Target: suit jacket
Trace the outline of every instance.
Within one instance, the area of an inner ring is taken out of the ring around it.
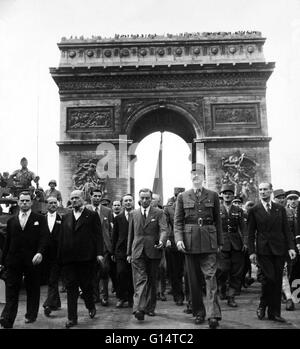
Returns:
[[[140,208],[135,210],[130,214],[129,219],[129,228],[127,248],[127,255],[132,257],[134,259],[139,258],[144,250],[144,251],[148,258],[153,259],[161,259],[162,255],[162,250],[154,247],[160,240],[164,243],[166,242],[168,234],[168,229],[165,216],[163,210],[156,208],[151,206],[146,220],[143,218]]]
[[[175,211],[174,222],[174,226],[175,244],[179,241],[183,241],[185,245],[186,253],[213,253],[217,252],[217,247],[223,245],[223,240],[221,223],[219,197],[217,193],[202,187],[201,195],[199,199],[197,198],[193,189],[183,192],[178,195]],[[212,224],[209,224],[200,226],[198,223],[199,219],[212,221]]]
[[[100,209],[100,213],[99,215],[101,224],[103,240],[104,244],[103,248],[103,252],[104,254],[108,253],[112,254],[112,238],[113,220],[114,222],[113,214],[111,209],[105,206],[101,205],[99,205]],[[92,205],[87,205],[86,208],[90,210],[94,211],[94,209]]]
[[[222,222],[222,226],[224,245],[223,243],[222,251],[231,251],[232,249],[236,251],[242,251],[243,245],[247,245],[248,240],[247,236],[247,232],[245,224],[244,214],[242,209],[236,206],[232,205],[231,206],[228,213],[224,205],[220,205],[220,211]]]
[[[112,254],[117,258],[122,259],[126,258],[127,254],[127,250],[128,234],[129,223],[126,218],[125,213],[125,211],[124,211],[118,215],[114,218],[114,223],[112,235]]]
[[[57,259],[58,242],[61,228],[62,218],[59,214],[56,214],[56,219],[53,227],[52,232],[50,232],[48,224],[48,220],[47,215],[46,213],[45,216],[47,223],[48,232],[50,237],[49,242],[49,244],[47,248],[46,255],[47,259],[52,261]]]
[[[7,266],[16,265],[32,265],[32,259],[36,253],[41,253],[43,256],[49,242],[49,234],[45,217],[42,215],[37,213],[31,212],[26,223],[24,230],[22,230],[19,220],[18,215],[16,215],[9,219],[7,223],[7,233],[2,258],[2,264]]]
[[[174,220],[175,212],[176,202],[172,202],[164,207],[164,211],[166,218],[167,224],[169,229],[169,233],[167,239],[171,241],[171,247],[177,249],[175,242],[174,233]]]
[[[276,255],[281,256],[286,255],[289,249],[295,249],[292,234],[289,227],[285,208],[282,205],[272,202],[270,215],[267,213],[261,202],[260,202],[249,210],[248,221],[248,242],[249,254],[256,253],[260,255]]]
[[[62,217],[60,236],[58,242],[58,259],[61,264],[66,264],[76,262],[91,261],[96,260],[96,256],[103,255],[103,241],[100,218],[98,214],[89,210],[84,208],[77,222],[76,221],[72,210]]]

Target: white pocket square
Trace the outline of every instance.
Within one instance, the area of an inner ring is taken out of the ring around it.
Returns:
[[[61,224],[61,221],[56,221],[57,224]]]
[[[107,217],[104,217],[104,220],[107,220]]]
[[[39,225],[39,222],[37,221],[33,223],[35,224],[33,225]]]
[[[157,220],[153,218],[152,220],[151,218],[151,222],[155,221]]]

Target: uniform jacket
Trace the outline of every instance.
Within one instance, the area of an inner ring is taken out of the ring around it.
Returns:
[[[128,234],[129,223],[126,218],[125,213],[125,211],[124,211],[118,215],[114,218],[114,223],[112,237],[112,254],[116,256],[115,257],[119,259],[123,259],[126,258],[127,254],[127,250]]]
[[[169,229],[169,233],[167,239],[171,241],[171,247],[176,248],[174,234],[174,219],[175,213],[176,201],[174,202],[172,202],[164,207],[164,211],[166,218],[167,224]]]
[[[108,253],[112,254],[112,235],[113,223],[114,219],[113,217],[113,213],[111,209],[100,204],[99,207],[101,207],[100,210],[100,217],[102,232],[104,244],[104,254]],[[86,208],[93,211],[94,209],[92,205],[87,205]]]
[[[58,259],[61,264],[66,264],[74,262],[92,261],[95,260],[97,255],[103,255],[103,240],[100,219],[98,214],[89,210],[84,208],[79,219],[76,221],[72,210],[62,217],[61,230],[58,245]]]
[[[140,208],[135,210],[130,214],[129,219],[129,228],[127,250],[127,255],[132,256],[133,259],[139,258],[143,250],[147,256],[151,259],[160,259],[162,256],[162,250],[154,247],[160,240],[164,243],[166,242],[168,234],[168,229],[165,216],[163,210],[156,208],[151,206],[146,220],[143,218]]]
[[[294,238],[296,238],[297,226],[297,208],[295,209],[289,208],[291,207],[286,207],[287,219],[288,219],[289,227],[291,231]]]
[[[260,202],[249,210],[248,221],[248,242],[249,254],[256,253],[260,255],[276,255],[281,256],[286,255],[289,249],[295,249],[292,233],[289,228],[285,209],[282,205],[272,202],[270,215],[267,213],[261,202]]]
[[[46,256],[47,258],[52,261],[57,259],[57,255],[58,243],[60,233],[62,218],[59,214],[56,213],[56,218],[55,223],[53,227],[52,232],[50,232],[47,219],[48,219],[47,214],[45,216],[46,219],[49,236],[50,237],[48,247],[47,245]]]
[[[297,210],[297,219],[296,230],[296,234],[295,241],[296,239],[296,244],[300,244],[300,203],[298,203]]]
[[[14,216],[7,221],[7,233],[2,256],[2,264],[7,266],[16,265],[28,265],[32,266],[32,259],[36,253],[40,253],[44,256],[49,240],[49,234],[45,217],[42,215],[37,213],[31,212],[26,223],[24,230],[22,230],[19,220],[18,215]]]
[[[219,197],[217,193],[202,187],[201,196],[198,200],[193,189],[184,192],[179,194],[177,200],[174,219],[174,226],[175,244],[179,241],[183,241],[185,245],[186,253],[212,253],[217,252],[218,247],[223,244],[223,240],[221,223]],[[199,218],[206,220],[211,220],[214,224],[200,226],[198,223]]]
[[[244,213],[242,209],[236,206],[232,205],[231,206],[228,213],[224,205],[220,205],[220,212],[222,221],[222,225],[223,237],[224,243],[222,247],[222,251],[231,251],[232,249],[236,251],[242,251],[243,245],[247,245],[248,241],[247,236],[247,232],[246,228],[245,223]]]

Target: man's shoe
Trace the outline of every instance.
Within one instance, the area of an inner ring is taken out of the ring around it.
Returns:
[[[257,316],[259,320],[262,320],[265,316],[265,309],[266,311],[265,307],[258,307],[256,311]]]
[[[165,295],[166,294],[161,293],[160,300],[163,301],[167,301],[167,299]]]
[[[269,315],[268,318],[270,320],[282,323],[286,323],[286,320],[280,316],[276,315]]]
[[[197,315],[195,319],[195,324],[201,324],[205,322],[205,318],[203,316]]]
[[[286,309],[287,311],[291,311],[295,310],[295,306],[293,300],[291,299],[287,299],[286,305]]]
[[[122,308],[125,302],[124,300],[119,300],[116,304],[116,308]]]
[[[91,319],[95,317],[96,313],[96,308],[95,307],[91,309],[89,309],[89,315]]]
[[[102,299],[101,300],[101,305],[104,306],[108,306],[108,300]]]
[[[136,311],[134,315],[136,319],[140,321],[143,320],[144,320],[144,313],[140,311]]]
[[[211,329],[216,329],[219,325],[219,323],[217,319],[216,318],[212,318],[208,320],[210,330]]]
[[[0,323],[1,327],[3,327],[5,329],[13,328],[13,325],[8,321],[2,317],[0,319]]]
[[[227,302],[228,306],[233,307],[237,307],[238,306],[236,302],[235,301],[234,297],[228,297],[228,301]]]
[[[46,317],[49,317],[51,313],[52,309],[48,306],[47,305],[44,309],[44,313]]]
[[[65,327],[68,328],[70,328],[76,326],[78,324],[77,320],[69,320],[65,323]]]
[[[25,318],[25,323],[27,324],[32,323],[36,321],[36,318]]]
[[[154,311],[150,311],[145,313],[147,314],[147,315],[152,317],[157,315],[156,314]]]

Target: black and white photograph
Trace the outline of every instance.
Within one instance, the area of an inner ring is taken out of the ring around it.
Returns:
[[[199,344],[198,338],[200,330],[271,330],[300,329],[300,116],[300,0],[172,0],[0,0],[0,330],[16,329],[29,330],[62,329],[68,333],[78,330],[102,330],[104,344]]]

